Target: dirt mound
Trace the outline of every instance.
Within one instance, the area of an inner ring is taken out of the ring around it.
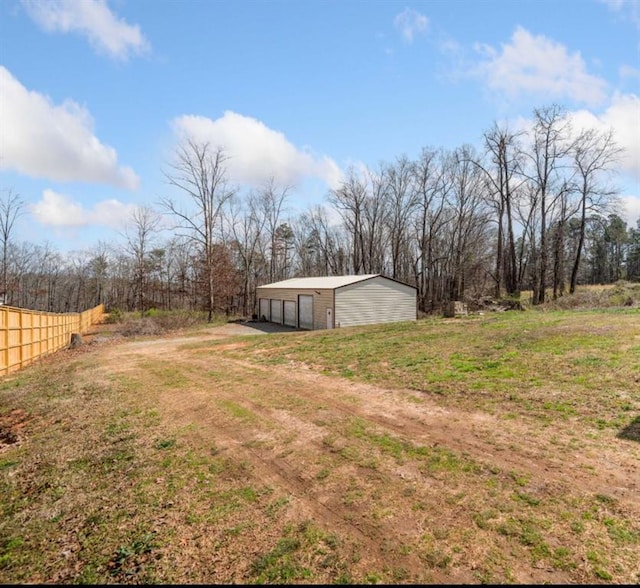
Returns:
[[[25,438],[25,428],[27,423],[30,419],[28,414],[23,409],[15,409],[6,413],[0,414],[0,453],[6,448],[20,443]]]

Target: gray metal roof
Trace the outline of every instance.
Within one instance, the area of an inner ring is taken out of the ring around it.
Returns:
[[[260,288],[281,289],[285,288],[296,289],[336,289],[348,285],[380,276],[380,274],[368,274],[364,275],[350,275],[340,276],[318,277],[294,278],[260,286]]]

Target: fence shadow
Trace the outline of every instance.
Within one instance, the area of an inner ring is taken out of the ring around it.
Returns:
[[[625,427],[619,432],[617,436],[618,438],[640,442],[640,415],[634,419]]]

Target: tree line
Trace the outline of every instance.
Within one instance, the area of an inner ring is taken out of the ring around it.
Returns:
[[[616,212],[618,190],[612,180],[621,154],[611,131],[575,131],[563,107],[553,105],[534,110],[531,129],[517,132],[498,124],[485,131],[480,149],[467,145],[451,150],[425,147],[415,160],[403,155],[375,167],[348,168],[340,185],[328,192],[324,202],[294,215],[288,213],[293,187],[270,180],[258,189],[242,191],[228,179],[228,158],[223,148],[187,140],[177,148],[173,162],[163,172],[173,195],[160,200],[156,207],[136,208],[117,246],[100,242],[88,250],[63,255],[47,245],[12,240],[13,226],[25,207],[20,195],[5,189],[0,205],[1,284],[0,301],[10,305],[56,312],[79,311],[103,302],[110,309],[144,312],[152,308],[206,310],[210,318],[219,313],[250,315],[256,311],[256,286],[292,277],[380,273],[417,287],[419,311],[438,312],[447,302],[488,296],[518,300],[522,290],[531,291],[534,305],[574,292],[579,285],[611,283],[621,279],[640,280],[640,221],[630,229]]]

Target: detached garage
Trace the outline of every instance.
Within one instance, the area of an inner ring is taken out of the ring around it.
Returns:
[[[259,314],[261,319],[303,329],[313,330],[369,324],[415,320],[417,315],[417,291],[415,287],[378,274],[325,277],[295,278],[257,287]]]

